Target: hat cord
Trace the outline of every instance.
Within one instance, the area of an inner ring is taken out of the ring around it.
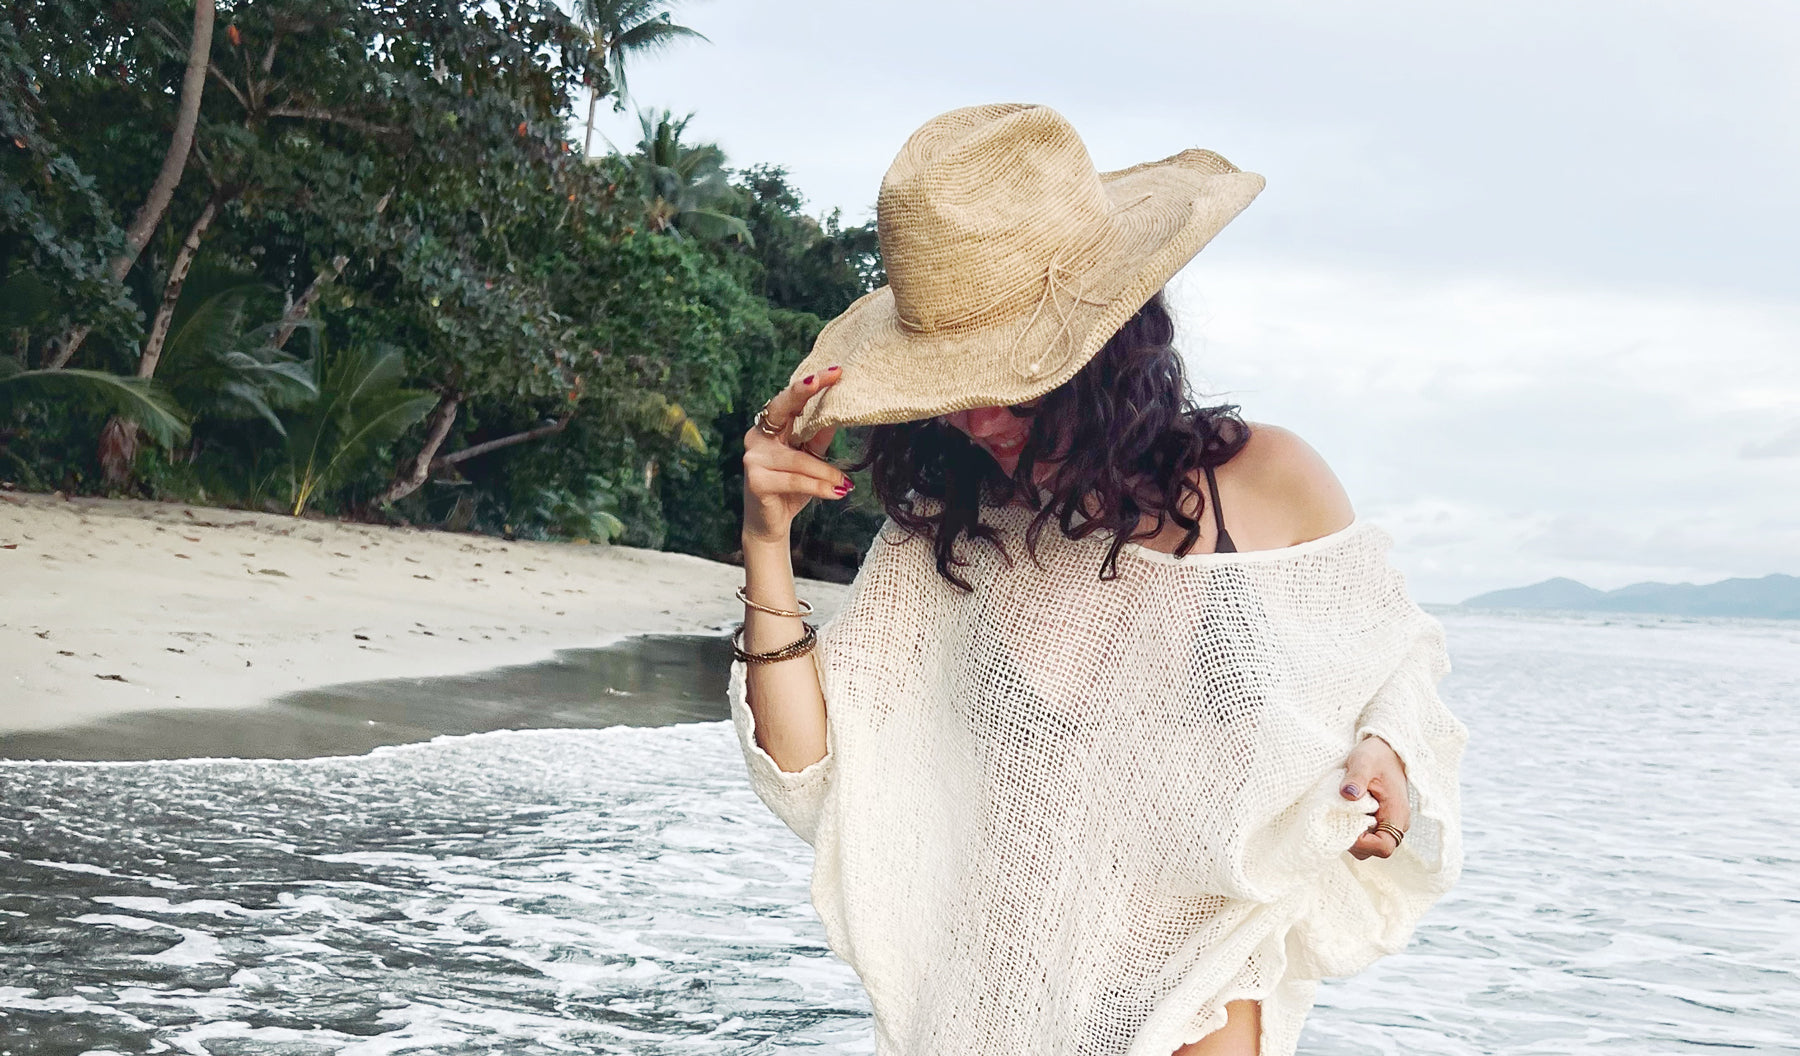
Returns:
[[[1104,308],[1111,302],[1091,300],[1085,296],[1086,272],[1077,273],[1063,262],[1068,258],[1079,257],[1100,243],[1111,231],[1111,222],[1120,215],[1153,198],[1154,194],[1146,193],[1098,218],[1079,240],[1071,240],[1051,258],[1044,271],[1006,288],[982,307],[941,322],[930,329],[899,311],[895,315],[902,329],[917,333],[954,330],[979,321],[995,308],[1035,285],[1042,284],[1042,291],[1024,324],[1007,350],[1007,364],[1014,372],[1031,381],[1058,372],[1066,365],[1076,349],[1072,328],[1076,308],[1081,304]],[[1030,333],[1048,303],[1059,319],[1058,329],[1040,355],[1027,362],[1021,352],[1025,336]],[[1063,348],[1054,365],[1046,364],[1044,357],[1056,351],[1059,345]],[[1071,287],[1068,279],[1071,275],[1081,280]],[[1066,308],[1061,298],[1065,293],[1070,298]]]

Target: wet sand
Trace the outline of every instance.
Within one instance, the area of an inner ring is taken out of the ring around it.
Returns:
[[[380,746],[500,730],[594,728],[618,725],[655,726],[730,718],[725,696],[730,652],[725,637],[709,635],[660,635],[629,638],[604,648],[562,651],[548,661],[465,675],[349,683],[292,693],[265,705],[236,709],[165,709],[126,712],[91,723],[51,730],[0,735],[0,760],[110,761],[197,758],[301,758],[361,754]]]

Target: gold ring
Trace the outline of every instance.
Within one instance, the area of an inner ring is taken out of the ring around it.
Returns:
[[[1391,824],[1384,821],[1376,824],[1370,831],[1374,833],[1386,833],[1393,838],[1396,848],[1400,845],[1405,836],[1404,832]]]
[[[769,404],[765,403],[756,415],[756,427],[767,436],[780,437],[790,423],[784,423],[779,426],[772,426],[768,418],[768,410]]]

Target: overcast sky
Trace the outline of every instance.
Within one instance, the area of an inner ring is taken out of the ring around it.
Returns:
[[[1207,389],[1307,438],[1339,472],[1359,512],[1396,534],[1396,560],[1421,600],[1444,601],[1563,574],[1606,589],[1645,579],[1694,581],[1800,570],[1800,57],[1800,5],[1790,0],[1513,0],[1479,5],[1365,0],[1055,3],[916,0],[903,4],[689,1],[676,18],[711,37],[638,62],[629,78],[637,104],[696,112],[688,138],[719,143],[735,165],[782,164],[818,214],[839,206],[850,223],[870,219],[881,176],[911,130],[947,108],[1002,100],[1047,103],[1071,119],[1103,170],[1204,146],[1267,178],[1269,187],[1172,284],[1184,353]],[[638,140],[634,116],[603,114],[603,132],[626,150]]]

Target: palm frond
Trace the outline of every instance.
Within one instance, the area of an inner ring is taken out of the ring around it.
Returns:
[[[404,379],[404,361],[400,351],[389,346],[354,346],[334,352],[319,351],[313,360],[311,381],[316,395],[300,413],[290,418],[287,439],[292,508],[295,515],[301,514],[319,493],[340,485],[367,466],[375,448],[392,441],[425,416],[438,401],[433,393],[399,387]]]
[[[29,399],[46,400],[73,400],[93,405],[119,418],[137,421],[149,437],[160,446],[170,447],[184,440],[188,434],[188,426],[179,405],[167,390],[156,381],[98,371],[75,369],[49,370],[29,370],[13,356],[0,356],[0,406]]]

